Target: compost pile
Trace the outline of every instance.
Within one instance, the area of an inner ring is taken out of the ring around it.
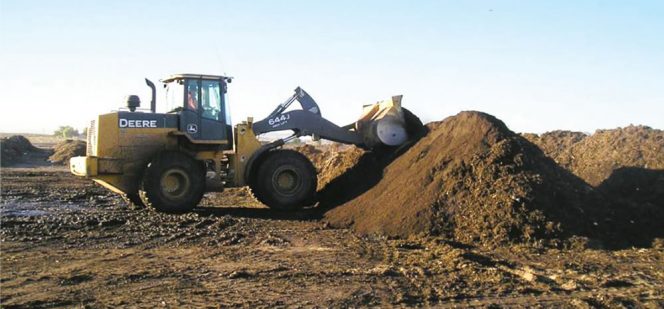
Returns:
[[[3,138],[0,140],[1,158],[1,166],[9,166],[21,162],[24,155],[26,155],[32,152],[38,152],[42,150],[32,145],[30,141],[23,136],[19,135],[15,135],[7,138]]]
[[[586,135],[580,132],[556,131],[540,135],[528,134],[523,136],[540,146],[546,154],[563,166],[595,187],[609,202],[604,208],[608,215],[614,231],[621,231],[614,238],[623,238],[627,243],[646,245],[651,238],[664,237],[664,131],[644,126],[631,126],[608,130],[597,130],[593,135]]]
[[[605,130],[598,130],[593,134],[589,136],[579,132],[563,131],[556,131],[545,133],[540,136],[532,134],[527,134],[523,136],[536,144],[549,156],[555,160],[561,165],[580,177],[593,186],[599,186],[616,172],[623,168],[632,168],[654,170],[664,170],[664,131],[655,129],[645,126],[629,126],[624,128]]]
[[[539,135],[530,133],[522,134],[525,138],[538,146],[546,154],[553,159],[560,165],[567,168],[571,165],[574,158],[571,152],[571,147],[587,137],[586,133],[562,130],[556,130]]]
[[[78,140],[68,139],[57,144],[54,148],[54,153],[47,159],[51,162],[55,164],[61,164],[65,165],[69,163],[69,159],[76,156],[85,156],[86,152],[86,142]]]
[[[586,181],[612,200],[617,200],[627,204],[637,203],[642,204],[664,205],[664,131],[655,129],[645,126],[627,126],[629,127],[607,130],[598,130],[592,135],[588,136],[580,132],[560,131],[549,132],[541,135],[528,134],[523,136],[539,146],[549,156],[566,168]]]
[[[406,152],[392,161],[369,152],[359,159],[359,169],[380,168],[380,161],[387,163],[383,173],[371,188],[326,213],[325,220],[333,226],[341,227],[350,226],[360,234],[378,234],[403,237],[410,235],[444,235],[459,241],[491,244],[552,238],[573,234],[592,235],[604,224],[597,206],[602,199],[583,181],[551,160],[536,146],[521,136],[510,131],[503,122],[490,115],[479,112],[463,112],[442,121],[428,124],[429,133]],[[352,190],[366,173],[359,172],[353,177],[348,177],[343,185],[336,183],[335,196],[354,193],[343,192],[342,188]],[[363,160],[373,163],[362,164]]]

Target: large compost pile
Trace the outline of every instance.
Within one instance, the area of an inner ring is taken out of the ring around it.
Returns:
[[[662,218],[661,207],[615,201],[606,198],[605,194],[558,164],[535,145],[522,136],[510,131],[503,122],[490,115],[479,112],[463,112],[444,120],[428,124],[429,133],[399,157],[367,152],[356,159],[356,165],[329,183],[320,193],[322,207],[331,208],[325,215],[325,220],[334,227],[351,227],[358,233],[403,237],[414,235],[443,235],[456,241],[489,244],[535,241],[545,239],[559,239],[577,235],[621,241],[637,235],[650,237],[657,233],[658,218]],[[586,138],[576,134],[560,134],[570,142]],[[638,181],[647,182],[657,178],[655,174]]]

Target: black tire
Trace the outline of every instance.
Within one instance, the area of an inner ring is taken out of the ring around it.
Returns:
[[[260,164],[257,168],[256,177],[251,181],[253,194],[257,199],[272,209],[281,210],[296,210],[313,203],[315,196],[317,184],[317,180],[316,169],[306,156],[298,152],[291,150],[275,150],[264,154]]]
[[[153,159],[145,170],[141,186],[139,193],[143,204],[158,211],[170,213],[184,213],[192,210],[201,200],[205,192],[205,171],[204,164],[181,152],[163,152]]]

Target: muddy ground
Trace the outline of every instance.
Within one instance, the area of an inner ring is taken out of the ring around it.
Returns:
[[[273,307],[278,306],[316,307],[399,306],[480,306],[607,307],[664,307],[664,249],[660,246],[614,250],[593,250],[583,243],[563,250],[522,245],[494,248],[484,248],[437,238],[386,239],[357,237],[350,230],[329,228],[319,220],[321,214],[312,208],[291,214],[277,214],[254,201],[246,190],[238,189],[208,194],[196,213],[178,216],[126,208],[120,198],[87,180],[71,176],[64,167],[2,168],[1,261],[1,307],[111,307],[126,306],[149,307]]]

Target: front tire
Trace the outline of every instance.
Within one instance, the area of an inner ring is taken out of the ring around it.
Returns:
[[[183,213],[191,211],[201,200],[205,191],[205,169],[202,163],[181,152],[164,152],[155,157],[146,169],[143,178],[140,191],[139,192],[141,199],[145,205],[158,211],[170,213]]]
[[[317,185],[317,179],[316,170],[312,163],[301,153],[291,150],[275,150],[267,153],[258,168],[255,179],[251,182],[255,197],[270,208],[285,211],[298,209],[313,203]]]

